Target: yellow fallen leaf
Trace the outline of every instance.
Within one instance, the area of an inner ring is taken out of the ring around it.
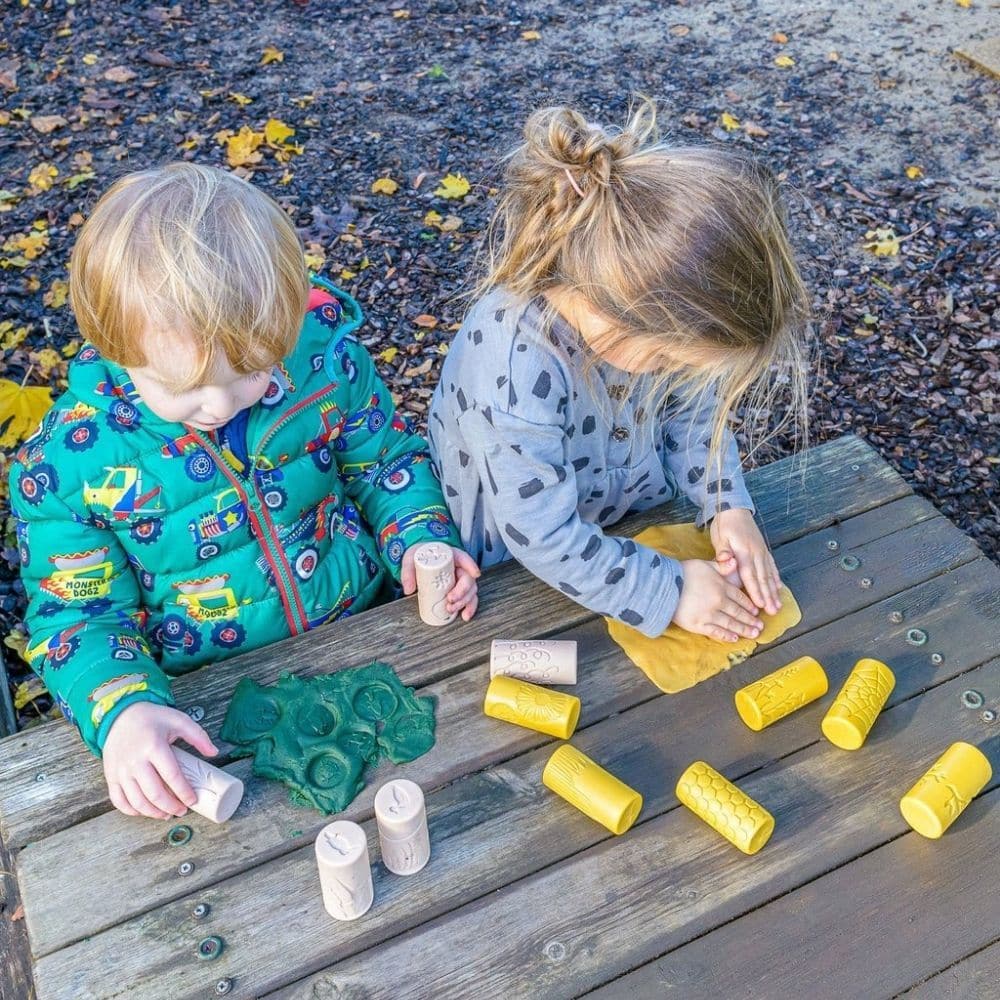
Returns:
[[[279,180],[278,183],[284,186],[291,182],[294,176],[292,172],[288,170],[285,170],[282,176]]]
[[[90,66],[94,65],[98,62],[99,58],[97,54],[93,53],[86,53],[82,58],[83,64]]]
[[[12,321],[7,320],[0,324],[0,350],[7,351],[17,346],[24,341],[29,332],[29,327],[22,326],[15,329]]]
[[[74,339],[62,347],[61,352],[65,358],[72,358],[77,354],[81,346],[81,341],[77,339]]]
[[[340,273],[341,280],[347,281],[351,280],[357,276],[357,273],[347,268],[343,268]]]
[[[8,252],[20,250],[28,261],[35,259],[43,253],[48,246],[49,238],[46,231],[36,231],[25,234],[16,234],[8,239],[4,246],[4,250]]]
[[[28,437],[36,428],[52,403],[51,393],[49,387],[23,387],[19,384],[6,379],[0,379],[0,448],[13,448]]]
[[[267,65],[273,62],[283,62],[284,56],[283,52],[272,46],[268,46],[263,50],[260,65]]]
[[[431,209],[424,216],[423,221],[425,225],[436,227],[442,220],[443,217],[435,210]]]
[[[28,638],[27,634],[15,627],[8,635],[4,637],[4,645],[9,648],[15,651],[22,659],[26,659],[25,653],[28,643]]]
[[[231,135],[225,140],[227,145],[227,156],[230,166],[236,167],[245,165],[249,163],[258,163],[262,158],[262,154],[258,149],[264,139],[263,133],[256,132],[244,124],[236,135]]]
[[[264,128],[264,134],[266,142],[270,145],[276,147],[281,147],[285,144],[285,140],[289,138],[295,134],[295,130],[283,122],[279,120],[271,118],[267,122]]]
[[[959,7],[967,9],[972,6],[972,0],[954,0]]]
[[[393,12],[393,17],[396,19],[409,19],[410,15],[410,11],[406,9],[398,9]]]
[[[866,232],[865,238],[870,241],[864,244],[865,249],[869,249],[877,256],[896,256],[899,252],[900,242],[892,227],[880,227]]]
[[[447,355],[449,347],[449,345],[445,343],[442,343],[437,346],[437,350],[439,355]]]
[[[315,100],[315,94],[308,94],[296,98],[292,98],[291,102],[300,108],[304,109]]]
[[[924,173],[921,167],[917,165],[910,165],[905,168],[905,175],[910,179],[917,179],[923,176]]]
[[[780,68],[789,68],[795,65],[795,61],[792,57],[785,55],[780,55],[774,58],[774,65]]]
[[[43,303],[51,308],[60,308],[66,304],[68,293],[68,283],[61,279],[57,279],[52,282],[49,290],[43,298]]]
[[[325,265],[325,255],[320,245],[316,243],[310,243],[305,251],[304,256],[307,267],[311,270],[317,272]]]
[[[470,182],[460,173],[448,173],[441,181],[438,187],[433,192],[436,196],[451,200],[459,200],[464,198],[470,190]]]
[[[828,52],[826,57],[827,61],[838,62],[840,58],[839,53],[835,51]]]
[[[229,92],[228,99],[236,103],[240,106],[245,106],[253,102],[253,99],[244,94],[236,92]]]
[[[47,190],[52,187],[53,179],[58,176],[58,169],[51,163],[44,162],[39,164],[29,173],[28,180],[30,186],[33,193],[37,193]]]
[[[63,363],[63,359],[57,351],[51,348],[44,348],[36,352],[32,352],[30,356],[32,361],[37,365],[43,377],[47,378],[56,367]]]
[[[48,693],[46,687],[39,677],[31,676],[25,681],[18,684],[14,692],[13,701],[15,710],[21,710],[30,702]]]
[[[720,119],[721,124],[726,131],[734,131],[740,127],[740,120],[727,112],[723,112]]]
[[[381,361],[385,363],[390,363],[395,359],[399,352],[398,348],[394,347],[389,347],[379,353],[378,358]]]
[[[396,193],[399,187],[398,183],[388,177],[380,177],[371,186],[372,193],[388,195],[390,196]]]
[[[541,38],[541,34],[536,30],[527,30],[521,32],[522,39],[526,41],[536,41]]]
[[[68,189],[72,190],[81,184],[94,179],[96,175],[93,171],[88,170],[69,176],[63,183]]]

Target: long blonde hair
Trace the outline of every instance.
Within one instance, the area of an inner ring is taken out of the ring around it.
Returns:
[[[69,264],[71,305],[82,334],[109,360],[126,367],[141,367],[147,362],[144,337],[150,325],[185,334],[193,340],[198,364],[186,381],[195,385],[210,371],[221,353],[241,375],[267,368],[290,353],[297,341],[310,291],[302,247],[291,221],[274,201],[251,184],[221,169],[180,162],[125,175],[101,197],[80,233]]]
[[[749,418],[743,427],[751,453],[791,424],[800,443],[807,441],[807,329],[809,300],[790,246],[777,180],[769,168],[744,153],[712,146],[668,146],[657,139],[655,104],[643,99],[622,128],[606,129],[566,106],[536,110],[525,123],[524,142],[508,156],[504,192],[485,241],[485,273],[476,294],[502,285],[523,299],[562,289],[581,295],[609,324],[608,333],[591,346],[602,355],[639,342],[655,360],[652,392],[660,401],[672,398],[697,407],[714,393],[716,402],[709,452],[709,468],[721,468],[723,439],[730,415],[743,403],[749,415],[776,411],[787,392],[780,418],[763,437]]]

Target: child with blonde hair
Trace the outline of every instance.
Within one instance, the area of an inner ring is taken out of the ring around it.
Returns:
[[[760,612],[776,613],[781,579],[756,522],[727,417],[744,401],[750,414],[770,410],[781,379],[792,389],[785,417],[804,429],[805,394],[804,335],[808,301],[788,240],[776,179],[768,169],[743,154],[720,148],[664,145],[655,139],[655,106],[644,101],[621,130],[605,129],[564,106],[538,110],[527,121],[523,143],[509,158],[504,192],[487,241],[487,274],[446,358],[430,410],[429,439],[448,503],[467,550],[485,567],[512,556],[537,576],[588,608],[656,637],[673,621],[685,629],[730,642],[760,634]],[[708,524],[717,559],[676,561],[606,530],[628,513],[661,504],[682,491],[697,505],[699,525]]]
[[[369,608],[400,580],[406,593],[415,590],[412,546],[430,539],[460,545],[422,440],[403,421],[355,333],[363,318],[354,299],[306,271],[300,240],[283,210],[251,184],[223,171],[188,163],[129,174],[108,189],[83,227],[70,260],[70,302],[86,342],[70,366],[69,387],[18,453],[10,471],[10,489],[27,592],[28,661],[103,764],[111,801],[121,812],[162,818],[182,814],[196,799],[169,746],[180,737],[208,756],[217,752],[205,730],[173,705],[168,678]],[[456,585],[448,596],[448,608],[470,619],[477,605],[475,561],[458,549]]]

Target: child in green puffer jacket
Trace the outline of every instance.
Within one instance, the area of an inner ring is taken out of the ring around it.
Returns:
[[[269,197],[230,173],[188,163],[128,174],[106,193],[81,231],[70,262],[70,302],[86,343],[70,366],[69,387],[17,454],[9,478],[28,604],[28,660],[92,751],[102,756],[112,804],[127,815],[180,816],[196,798],[169,748],[180,737],[207,756],[217,752],[206,731],[173,706],[168,678],[368,608],[399,582],[407,594],[416,589],[411,547],[422,541],[441,540],[456,547],[457,580],[447,605],[467,620],[476,612],[478,567],[460,546],[423,440],[408,428],[354,333],[363,318],[354,299],[306,271],[300,242],[288,218]]]

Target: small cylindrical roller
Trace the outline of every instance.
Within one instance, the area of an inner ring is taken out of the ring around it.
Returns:
[[[803,656],[757,681],[738,690],[734,695],[737,712],[748,727],[755,731],[759,731],[807,704],[825,695],[828,690],[828,679],[822,667],[813,657]]]
[[[448,613],[446,606],[447,595],[455,585],[456,580],[453,549],[449,546],[438,541],[418,545],[414,550],[414,564],[417,582],[418,610],[423,623],[434,626],[446,625],[453,621],[457,612]]]
[[[616,835],[622,834],[633,825],[642,807],[642,796],[574,747],[567,744],[560,747],[552,754],[543,771],[543,784]]]
[[[244,792],[244,784],[240,779],[177,747],[171,747],[173,752],[184,775],[197,795],[197,800],[191,808],[195,812],[217,823],[222,823],[230,818],[241,802]]]
[[[577,683],[577,642],[569,640],[525,640],[515,641],[498,639],[491,642],[490,670],[491,678],[500,675],[509,676],[539,684],[572,685]]]
[[[394,779],[383,785],[375,795],[374,808],[378,828],[382,860],[387,870],[400,875],[409,875],[420,871],[428,862],[430,855],[430,844],[423,791],[416,783],[405,779]]]
[[[568,739],[575,730],[581,707],[580,699],[572,695],[554,691],[532,683],[505,676],[496,676],[491,680],[484,702],[484,713],[488,716],[519,725],[562,739]]]
[[[903,817],[914,830],[926,837],[936,839],[940,837],[992,778],[992,769],[988,759],[976,746],[963,742],[956,742],[950,746],[932,766],[901,799],[900,806]]]
[[[358,824],[342,820],[330,823],[321,830],[316,839],[315,849],[325,908],[330,915],[339,920],[353,920],[363,915],[372,905],[374,893],[366,834]]]
[[[822,732],[831,743],[845,750],[856,750],[862,746],[895,685],[895,676],[886,664],[872,658],[865,658],[858,661],[821,723]]]

